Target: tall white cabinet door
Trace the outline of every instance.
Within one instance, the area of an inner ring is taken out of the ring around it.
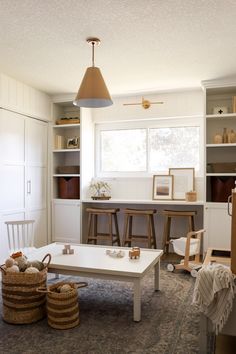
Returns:
[[[26,210],[27,218],[32,218],[36,220],[35,229],[35,243],[37,248],[47,243],[47,166],[47,124],[43,122],[33,119],[27,119],[26,122],[25,134],[26,150],[26,172],[25,187],[26,193],[25,197],[26,203]]]
[[[217,248],[230,249],[231,247],[231,218],[228,214],[227,205],[226,203],[208,203],[205,208],[205,226],[206,232],[204,238],[204,249],[206,252],[207,248],[212,248],[219,249]]]
[[[17,210],[24,210],[25,206],[24,190],[25,166],[25,155],[24,132],[24,121],[19,114],[0,109],[0,152],[1,150],[0,159],[0,173],[1,171],[0,180],[0,210],[5,212]]]

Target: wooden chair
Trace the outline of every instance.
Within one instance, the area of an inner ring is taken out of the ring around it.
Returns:
[[[119,247],[121,245],[118,225],[117,214],[120,209],[116,208],[87,208],[86,211],[88,214],[88,226],[87,243],[92,243],[97,244],[98,241],[106,240],[112,245],[116,243]],[[106,220],[104,227],[109,230],[106,232],[99,232],[98,229],[99,220],[102,220],[102,215]]]
[[[156,239],[154,221],[154,215],[156,212],[155,208],[150,210],[144,209],[130,209],[126,208],[128,209],[124,209],[125,218],[124,223],[124,235],[123,240],[124,246],[127,245],[131,247],[133,241],[137,241],[144,242],[146,243],[148,248],[157,248],[156,245]],[[134,235],[133,232],[133,221],[134,217],[137,221],[137,219],[143,219],[146,224],[147,229],[146,234],[140,235]]]
[[[34,244],[34,225],[35,221],[33,220],[21,220],[17,221],[6,221],[5,223],[7,226],[8,242],[9,250],[10,254],[11,254],[18,251],[22,251],[25,255],[30,252],[31,252],[35,249]]]

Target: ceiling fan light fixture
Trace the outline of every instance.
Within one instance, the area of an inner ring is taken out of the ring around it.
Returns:
[[[87,41],[92,47],[92,66],[87,68],[75,99],[73,102],[73,104],[80,107],[95,108],[99,108],[109,106],[113,104],[108,90],[100,70],[99,68],[94,66],[94,46],[100,44],[100,40],[97,38],[88,38]]]

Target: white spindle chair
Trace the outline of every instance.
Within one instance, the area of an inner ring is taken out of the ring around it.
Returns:
[[[34,226],[35,220],[21,220],[19,221],[6,221],[5,224],[7,225],[8,241],[9,250],[10,254],[11,254],[18,251],[22,251],[25,255],[30,252],[31,252],[35,249],[34,244]]]

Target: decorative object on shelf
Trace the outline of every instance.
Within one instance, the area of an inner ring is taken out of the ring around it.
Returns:
[[[79,147],[79,137],[74,137],[70,138],[67,138],[67,149],[78,149]]]
[[[55,149],[64,149],[65,147],[65,137],[60,135],[57,135],[56,134],[54,143]]]
[[[57,173],[60,174],[80,174],[80,166],[58,166],[57,169]]]
[[[80,124],[80,118],[76,117],[72,117],[66,118],[68,117],[65,117],[58,119],[56,122],[57,125],[72,124]]]
[[[185,193],[191,190],[194,190],[194,185],[195,169],[193,168],[169,168],[169,175],[173,175],[173,199],[178,200],[185,200]]]
[[[227,128],[223,128],[223,133],[222,140],[223,144],[226,143],[228,143],[228,137]]]
[[[132,247],[132,248],[129,252],[129,258],[131,259],[135,259],[140,258],[140,248],[138,247]]]
[[[185,200],[188,202],[193,202],[197,201],[197,195],[196,191],[188,191],[190,192],[186,192],[185,196]]]
[[[216,106],[218,107],[214,107],[213,110],[213,114],[227,114],[228,112],[228,108],[224,106]]]
[[[69,244],[65,244],[63,249],[62,250],[62,254],[65,255],[70,254],[74,254],[74,249],[70,247],[72,246]]]
[[[215,133],[213,140],[214,144],[221,144],[223,142],[223,138],[222,135],[217,133],[216,135]]]
[[[236,133],[232,128],[231,130],[228,134],[228,143],[236,143]]]
[[[161,104],[165,103],[160,101],[158,102],[159,101],[150,102],[149,100],[145,99],[142,97],[142,101],[141,102],[133,103],[126,103],[122,104],[125,106],[134,105],[141,105],[144,109],[148,109],[152,104]]]
[[[233,96],[232,99],[232,112],[235,113],[236,113],[236,96]]]
[[[69,177],[58,177],[58,192],[59,198],[64,199],[79,199],[80,197],[80,178],[78,177],[71,177],[67,176]]]
[[[210,173],[235,173],[236,171],[236,162],[223,162],[219,163],[208,163],[207,166],[207,172]]]
[[[110,185],[106,182],[102,181],[98,181],[92,180],[89,186],[89,188],[92,192],[93,194],[91,197],[92,199],[97,200],[101,199],[102,200],[107,200],[111,198],[110,193],[111,189]]]
[[[113,258],[123,258],[125,256],[125,252],[122,250],[106,250],[106,254]]]
[[[163,199],[172,199],[173,191],[173,176],[171,175],[154,175],[153,178],[153,198],[154,200]]]
[[[92,66],[87,68],[78,92],[73,104],[80,107],[97,108],[109,106],[113,104],[109,93],[101,73],[100,69],[94,65],[94,46],[100,44],[100,39],[96,38],[88,38],[86,42],[92,46]]]

